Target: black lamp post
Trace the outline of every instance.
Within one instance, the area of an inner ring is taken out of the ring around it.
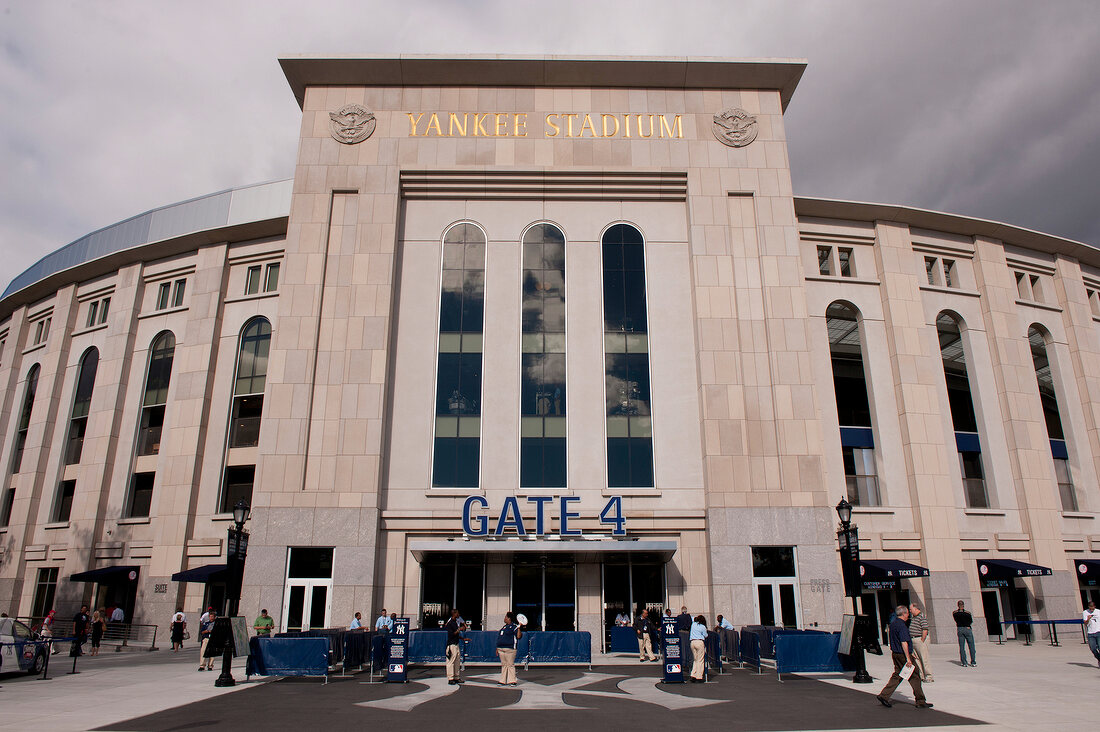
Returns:
[[[859,573],[859,558],[858,527],[851,525],[852,505],[843,497],[836,507],[836,511],[842,526],[837,533],[841,556],[842,571],[846,595],[852,598],[853,610],[856,626],[852,641],[851,655],[856,666],[856,672],[853,678],[853,683],[871,683],[873,680],[866,668],[863,640],[860,633],[858,598],[862,593],[862,584]]]
[[[236,685],[231,673],[231,667],[234,654],[234,645],[231,618],[238,614],[245,559],[247,552],[248,534],[242,529],[250,514],[250,505],[242,497],[232,510],[234,525],[228,529],[227,558],[227,567],[230,580],[227,591],[225,616],[215,618],[215,626],[212,632],[211,644],[216,640],[221,644],[223,661],[221,673],[214,683],[217,688]]]

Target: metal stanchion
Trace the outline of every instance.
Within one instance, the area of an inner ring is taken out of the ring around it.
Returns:
[[[52,655],[52,638],[46,640],[46,650],[43,667],[43,675],[39,680],[50,680],[48,676],[48,669],[50,658]]]

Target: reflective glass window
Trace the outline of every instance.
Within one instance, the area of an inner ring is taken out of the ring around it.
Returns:
[[[605,331],[605,402],[607,418],[608,487],[650,487],[654,485],[647,320],[644,245],[641,233],[632,226],[619,224],[609,227],[602,240]]]
[[[93,348],[87,351],[81,361],[77,381],[76,390],[70,423],[69,436],[66,451],[66,464],[76,464],[80,462],[93,389],[99,361],[99,353],[97,349]]]
[[[20,472],[23,454],[28,434],[30,421],[35,399],[40,369],[36,363],[28,373],[24,395],[24,399],[19,421],[13,453],[11,474]],[[10,504],[6,509],[10,512]]]
[[[550,223],[532,226],[525,234],[522,244],[522,288],[523,292],[521,338],[521,431],[520,484],[524,487],[564,487],[566,483],[566,388],[565,247],[564,234]]]
[[[479,483],[482,340],[484,307],[485,236],[477,226],[463,223],[453,226],[445,233],[442,250],[439,350],[437,363],[436,410],[432,485],[442,487],[476,487]]]

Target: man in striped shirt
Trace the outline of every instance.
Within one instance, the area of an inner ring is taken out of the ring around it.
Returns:
[[[917,604],[913,603],[910,607],[910,619],[909,628],[913,643],[913,648],[918,671],[923,682],[933,682],[934,680],[931,670],[930,661],[930,628],[927,616],[921,610]]]

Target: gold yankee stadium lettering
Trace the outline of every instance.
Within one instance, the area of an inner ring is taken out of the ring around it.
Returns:
[[[567,113],[549,113],[544,118],[543,138],[580,138],[591,139],[632,138],[683,139],[682,115],[650,114]],[[409,137],[502,137],[529,138],[528,113],[480,113],[432,112],[408,113]]]

